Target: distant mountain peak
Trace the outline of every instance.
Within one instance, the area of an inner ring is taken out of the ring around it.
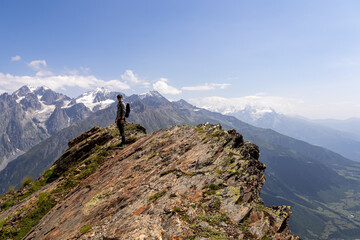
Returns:
[[[36,90],[41,90],[39,89],[48,90],[52,90],[50,88],[44,85],[41,86],[36,88]]]
[[[77,98],[75,99],[76,103],[82,103],[92,111],[103,109],[115,102],[117,93],[116,92],[112,92],[109,90],[102,87],[99,87],[92,91],[87,92],[81,95]]]
[[[22,97],[29,93],[33,92],[36,88],[27,86],[28,85],[25,85],[21,87],[13,93],[13,95],[18,97]]]
[[[256,119],[262,118],[264,115],[269,114],[276,114],[276,111],[273,109],[269,107],[256,107],[248,105],[240,112],[242,112],[247,114],[255,120]]]
[[[97,87],[96,89],[86,92],[82,94],[77,98],[80,98],[86,96],[94,95],[99,94],[107,94],[111,93],[111,91],[103,87]]]
[[[158,91],[152,90],[150,90],[145,93],[139,95],[140,99],[143,99],[147,97],[151,97],[164,98]]]
[[[200,109],[196,107],[189,103],[183,99],[181,99],[179,100],[174,102],[176,103],[182,107],[184,107],[189,108],[194,110],[195,109]]]
[[[53,90],[48,87],[43,85],[44,86],[42,86],[35,88],[36,89],[32,91],[35,92],[39,92],[37,93],[48,91],[48,90],[53,91]]]
[[[19,90],[14,91],[12,95],[18,97],[23,97],[30,93],[34,93],[36,95],[43,95],[45,91],[50,91],[55,92],[48,87],[44,85],[42,86],[36,87],[28,85],[23,85],[23,86],[18,89]]]
[[[100,93],[110,93],[111,91],[103,87],[97,87],[96,89],[91,92]]]
[[[133,95],[133,96],[129,98],[130,102],[134,100],[140,100],[149,105],[153,107],[158,107],[162,105],[165,105],[170,103],[170,101],[161,95],[159,92],[155,91],[148,91],[148,92],[138,95]]]

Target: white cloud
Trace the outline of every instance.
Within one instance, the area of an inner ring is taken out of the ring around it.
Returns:
[[[42,70],[42,69],[47,67],[47,64],[45,60],[33,60],[35,61],[31,61],[28,65],[29,66],[33,69],[36,70]]]
[[[65,66],[63,73],[63,74],[70,75],[81,75],[81,74],[85,75],[89,75],[91,71],[90,70],[89,68],[85,67],[81,67],[78,69],[70,69],[66,67]]]
[[[12,57],[11,56],[11,61],[17,61],[21,60],[21,56],[17,55]]]
[[[116,79],[108,81],[101,80],[91,75],[86,76],[82,75],[49,75],[44,72],[42,74],[38,74],[42,71],[40,71],[34,76],[16,76],[16,75],[0,73],[0,87],[8,92],[13,91],[24,85],[28,85],[36,87],[45,85],[54,90],[63,89],[66,87],[79,87],[88,90],[98,87],[102,87],[109,88],[113,90],[125,90],[131,88],[128,84]]]
[[[130,86],[129,85],[125,83],[115,79],[116,80],[103,81],[102,86],[109,89],[123,90],[130,89]]]
[[[141,85],[145,87],[149,87],[150,85],[151,84],[147,82],[139,79],[134,73],[132,70],[126,70],[121,76],[122,80],[124,80],[127,84],[132,85]]]
[[[212,97],[198,98],[190,99],[189,102],[195,105],[195,106],[222,113],[226,114],[235,112],[240,111],[244,109],[248,106],[255,108],[266,109],[273,109],[279,113],[292,114],[296,114],[296,109],[305,102],[300,99],[296,99],[288,98],[273,96],[268,96],[261,94],[258,95],[241,97],[237,98],[227,98],[214,96]]]
[[[168,79],[165,78],[161,78],[161,79],[153,84],[153,89],[157,91],[162,94],[167,94],[176,95],[181,93],[181,90],[178,89],[167,84],[168,80]]]
[[[198,107],[207,109],[208,110],[228,114],[235,113],[249,107],[262,111],[270,111],[272,109],[279,113],[294,116],[296,115],[306,117],[312,119],[322,119],[326,118],[341,119],[345,119],[353,117],[360,117],[360,105],[357,103],[349,101],[338,101],[330,102],[325,100],[321,102],[315,102],[312,100],[305,100],[293,98],[274,96],[268,96],[263,93],[259,93],[255,95],[233,98],[227,98],[214,96],[210,97],[189,99],[190,103]]]
[[[23,85],[27,85],[35,87],[40,86],[46,86],[54,90],[63,89],[67,87],[77,87],[88,90],[99,87],[104,87],[113,90],[123,90],[130,89],[130,85],[120,79],[115,79],[107,81],[99,79],[92,75],[87,75],[91,71],[87,68],[80,67],[80,70],[69,70],[65,69],[67,73],[55,75],[47,69],[47,64],[45,60],[34,60],[27,64],[29,66],[33,69],[37,71],[34,76],[18,76],[10,74],[0,73],[0,89],[4,89],[5,91],[10,92],[16,90]]]
[[[217,84],[213,83],[209,84],[207,83],[203,85],[193,86],[182,87],[182,90],[193,91],[201,91],[214,90],[219,88],[220,89],[224,89],[231,85],[229,84]]]
[[[41,70],[37,72],[36,75],[38,77],[42,77],[54,75],[53,74],[51,71],[45,70]]]

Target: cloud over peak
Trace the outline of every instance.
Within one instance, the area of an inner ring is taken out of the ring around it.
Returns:
[[[91,75],[87,76],[77,75],[42,75],[38,74],[34,76],[17,76],[9,74],[0,73],[0,87],[9,91],[13,91],[17,89],[23,85],[30,85],[36,87],[45,85],[54,90],[63,89],[67,87],[79,87],[87,90],[92,89],[98,87],[103,87],[110,88],[116,90],[123,90],[128,89],[131,87],[119,80],[113,79],[115,80],[106,81],[97,78]]]
[[[135,86],[138,85],[145,87],[149,87],[150,85],[151,84],[143,80],[141,80],[136,76],[132,70],[126,70],[121,76],[122,80],[126,82],[127,84]]]
[[[283,97],[273,96],[269,96],[262,94],[258,94],[254,95],[234,98],[228,98],[215,96],[202,98],[198,98],[190,99],[189,102],[199,107],[218,112],[226,114],[240,111],[244,109],[249,106],[253,108],[268,109],[273,109],[279,113],[292,114],[296,114],[295,109],[296,109],[304,104],[303,100]]]
[[[153,84],[153,89],[157,91],[162,94],[164,94],[177,95],[182,93],[182,91],[172,86],[168,85],[168,79],[164,78],[160,78],[160,80],[159,80]]]
[[[212,84],[205,83],[204,85],[190,86],[183,87],[181,88],[182,90],[193,91],[205,91],[219,89],[224,89],[230,86],[230,84],[222,83],[223,84],[210,83]]]
[[[126,78],[127,82],[125,82],[120,79],[114,79],[106,81],[98,78],[92,75],[85,74],[85,69],[87,73],[90,69],[80,68],[80,71],[77,70],[63,74],[55,74],[47,69],[47,62],[44,60],[35,60],[26,64],[30,67],[36,71],[35,76],[29,76],[23,75],[23,76],[1,73],[0,71],[0,89],[4,89],[6,91],[13,91],[24,85],[30,85],[36,87],[45,85],[49,87],[54,90],[62,89],[66,89],[66,87],[76,87],[88,90],[99,87],[104,87],[109,88],[115,90],[123,90],[130,89],[130,84],[129,86],[128,82],[140,84],[144,82],[134,79],[135,77],[131,70],[128,71],[126,76],[132,77],[132,79]],[[83,74],[79,74],[79,72],[83,72]]]
[[[34,60],[35,61],[31,61],[29,64],[28,62],[28,67],[29,65],[32,69],[36,70],[40,71],[38,70],[42,70],[42,69],[47,67],[47,64],[45,60]]]

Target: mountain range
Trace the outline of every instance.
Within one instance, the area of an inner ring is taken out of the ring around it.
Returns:
[[[360,120],[355,119],[343,120],[312,120],[301,117],[297,117],[281,114],[270,108],[257,108],[248,106],[243,109],[232,111],[227,111],[227,115],[235,116],[237,118],[245,122],[258,127],[271,129],[288,136],[311,143],[311,144],[324,147],[342,155],[343,156],[352,160],[360,162],[360,132],[356,132],[360,127]]]
[[[324,126],[330,127],[330,128],[339,130],[343,132],[349,133],[350,135],[358,140],[360,140],[360,119],[358,118],[349,118],[351,119],[341,120],[328,119],[318,120],[314,120],[315,123],[318,123]]]
[[[260,160],[267,165],[265,175],[267,180],[262,192],[262,196],[267,205],[290,205],[293,209],[293,215],[290,224],[292,231],[304,239],[352,239],[360,235],[360,206],[359,202],[360,164],[322,147],[312,145],[300,140],[283,135],[270,129],[259,128],[243,122],[232,116],[228,116],[195,107],[183,100],[171,102],[156,92],[150,92],[146,94],[127,96],[124,101],[130,102],[132,110],[128,121],[141,124],[150,132],[175,125],[195,125],[206,122],[216,124],[220,123],[224,129],[234,128],[243,134],[244,138],[253,142],[259,146],[261,154]],[[91,113],[88,117],[73,124],[69,127],[63,129],[44,141],[35,146],[12,162],[0,173],[0,188],[3,193],[10,186],[20,186],[22,179],[28,175],[36,178],[56,160],[67,148],[67,142],[95,125],[104,127],[113,123],[116,112],[116,104],[112,104],[107,108]]]
[[[90,92],[83,94],[77,98],[71,98],[45,87],[31,88],[33,87],[24,86],[11,94],[5,93],[0,96],[0,105],[2,110],[0,113],[0,168],[1,171],[9,162],[28,150],[33,146],[64,128],[68,127],[74,123],[87,117],[94,112],[105,108],[114,102],[115,93],[100,88]]]

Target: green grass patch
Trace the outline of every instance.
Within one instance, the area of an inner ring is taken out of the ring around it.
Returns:
[[[214,203],[214,208],[218,210],[219,210],[221,206],[221,202],[219,198],[216,198],[215,202]]]
[[[202,214],[198,217],[202,220],[207,222],[211,225],[218,225],[222,222],[229,222],[229,217],[224,213],[215,213],[217,214],[205,215]]]
[[[185,221],[189,221],[190,220],[190,216],[187,214],[186,214],[182,216],[182,220]]]
[[[5,226],[7,227],[1,227],[0,230],[0,239],[14,239],[14,237],[15,237],[17,233],[16,229],[10,226]]]
[[[190,172],[184,172],[182,173],[186,176],[194,176],[198,174],[191,172]]]
[[[94,162],[92,162],[82,169],[79,175],[78,179],[81,180],[85,179],[86,178],[96,171],[99,165],[95,160]]]
[[[46,183],[48,183],[48,181],[51,177],[53,175],[54,171],[56,168],[57,167],[53,167],[49,169],[48,169],[43,173],[43,177]]]
[[[48,183],[48,181],[51,177],[55,169],[55,167],[49,169],[44,172],[41,179],[36,181],[33,181],[30,188],[26,191],[23,195],[19,196],[19,200],[22,200],[29,196],[35,192],[39,190]]]
[[[181,212],[181,208],[176,206],[173,208],[173,212]]]
[[[25,199],[25,198],[29,196],[33,193],[37,191],[43,186],[46,184],[42,184],[42,182],[37,181],[35,182],[34,182],[30,188],[29,188],[27,192],[25,192],[21,197],[20,195],[19,200]]]
[[[228,238],[227,234],[216,229],[210,226],[211,227],[198,226],[197,229],[199,231],[198,236],[208,238],[212,240],[225,240],[225,239],[227,240]]]
[[[32,184],[34,181],[31,176],[28,176],[24,177],[24,178],[22,182],[21,188],[22,188],[32,185]]]
[[[3,226],[11,217],[10,216],[4,219],[0,220],[0,230]]]
[[[227,187],[223,184],[218,185],[216,184],[211,184],[209,185],[204,185],[202,189],[208,189],[204,191],[203,190],[203,195],[215,195],[217,190],[219,190],[225,187]]]
[[[6,201],[2,203],[0,207],[3,211],[8,209],[12,206],[13,206],[15,202],[13,201]]]
[[[15,192],[15,188],[12,186],[10,186],[8,190],[7,194],[14,194]]]
[[[59,185],[61,186],[59,186],[50,193],[65,193],[67,192],[79,184],[79,181],[75,180],[73,176],[70,176]]]
[[[207,132],[207,131],[203,129],[199,126],[197,126],[194,128],[198,133],[198,135],[200,135]]]
[[[87,225],[83,227],[80,231],[83,235],[84,234],[88,232],[88,231],[92,229],[93,228],[89,225]]]
[[[148,161],[149,160],[155,157],[156,155],[157,157],[157,153],[155,151],[153,154],[148,157]]]
[[[170,173],[177,171],[176,169],[172,170],[168,170],[160,173],[160,177],[162,177]]]
[[[128,144],[136,142],[136,141],[140,138],[135,136],[131,136],[126,138],[126,143],[128,143]]]
[[[154,194],[149,197],[149,201],[155,201],[160,198],[164,196],[167,192],[168,191],[162,191],[158,192]]]
[[[215,195],[216,194],[216,190],[205,190],[204,192],[203,190],[203,195]]]
[[[41,219],[42,217],[50,211],[53,206],[55,206],[56,202],[51,198],[49,193],[41,193],[37,202],[36,201],[37,208],[32,211],[29,213],[24,217],[22,219],[19,224],[15,235],[14,240],[19,240],[23,238]]]
[[[246,226],[241,226],[241,228],[245,231],[249,231],[250,229],[250,227]]]

